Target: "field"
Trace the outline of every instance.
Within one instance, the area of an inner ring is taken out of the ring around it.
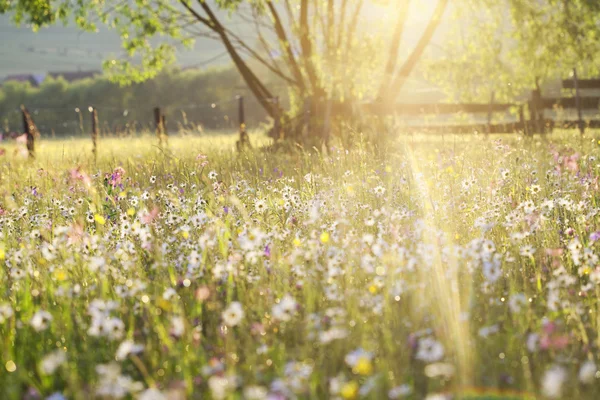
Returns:
[[[234,137],[172,138],[167,149],[159,149],[152,137],[102,140],[97,163],[92,159],[89,140],[47,141],[40,144],[36,161],[25,161],[11,145],[0,159],[0,369],[0,398],[5,399],[201,399],[402,399],[474,399],[597,398],[600,386],[596,360],[600,343],[599,203],[600,145],[594,131],[582,140],[573,132],[561,132],[546,139],[406,136],[379,152],[360,142],[348,150],[334,149],[329,155],[249,152],[239,155],[233,151]]]

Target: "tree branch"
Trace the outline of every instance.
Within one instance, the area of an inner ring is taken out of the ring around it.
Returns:
[[[207,15],[211,23],[215,28],[216,32],[221,36],[222,41],[241,75],[244,80],[261,105],[271,117],[275,117],[277,113],[270,100],[273,96],[252,71],[238,53],[236,49],[231,42],[226,30],[212,11],[206,2],[202,0],[197,0]]]
[[[288,64],[293,75],[301,91],[305,89],[304,79],[298,64],[293,53],[292,48],[287,36],[275,7],[271,1],[267,1],[267,5],[271,13],[275,26],[275,30],[281,47],[288,60]]]
[[[413,50],[396,75],[387,94],[387,98],[382,100],[389,101],[395,101],[401,88],[419,60],[441,21],[444,12],[447,7],[449,0],[439,0],[435,10],[425,30],[416,46]]]
[[[398,4],[397,6],[399,11],[398,18],[391,41],[390,47],[389,56],[384,72],[384,74],[378,94],[378,98],[382,98],[385,97],[388,86],[393,77],[397,62],[399,49],[407,17],[410,0],[398,0]]]

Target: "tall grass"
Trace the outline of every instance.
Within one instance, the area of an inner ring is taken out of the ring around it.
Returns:
[[[10,398],[222,398],[447,398],[594,398],[598,390],[596,359],[600,341],[598,244],[598,143],[592,136],[582,140],[565,131],[548,139],[404,136],[384,149],[371,149],[363,142],[348,150],[334,148],[329,154],[248,152],[236,154],[234,137],[171,138],[168,147],[160,149],[152,137],[102,140],[98,160],[91,158],[91,143],[82,140],[41,142],[35,161],[22,160],[11,147],[0,160],[0,278],[1,398]]]

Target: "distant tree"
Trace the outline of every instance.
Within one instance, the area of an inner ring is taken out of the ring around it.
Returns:
[[[512,100],[525,89],[534,89],[551,79],[568,77],[574,67],[578,68],[582,76],[598,74],[600,47],[600,2],[596,0],[468,0],[460,3],[455,10],[455,32],[443,48],[443,56],[428,59],[425,63],[428,78],[443,87],[446,91],[457,99],[473,101],[489,101],[492,90],[497,100]]]
[[[328,106],[333,101],[354,102],[368,96],[381,102],[382,106],[394,102],[408,77],[418,62],[441,21],[450,0],[436,0],[435,7],[423,31],[403,62],[398,61],[411,0],[213,0],[178,0],[126,1],[122,0],[86,1],[52,0],[37,1],[25,0],[0,0],[0,13],[12,13],[16,22],[26,22],[37,28],[74,19],[82,29],[95,30],[94,20],[101,21],[118,30],[129,55],[139,57],[136,63],[126,60],[108,60],[105,66],[119,77],[141,81],[153,76],[173,59],[175,46],[182,43],[189,46],[196,37],[209,37],[221,42],[245,83],[269,116],[275,119],[286,119],[290,113],[273,101],[273,90],[266,81],[258,76],[248,60],[254,60],[270,71],[289,87],[293,113],[307,106],[305,102],[310,98],[311,120],[320,123],[327,120]],[[255,29],[251,40],[240,35],[228,26],[224,11],[250,24]],[[392,18],[369,21],[370,7],[386,7]],[[315,143],[328,136],[325,127],[309,131],[309,142]],[[298,137],[300,129],[285,131],[286,136]]]

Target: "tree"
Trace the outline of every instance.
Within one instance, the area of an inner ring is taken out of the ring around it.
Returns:
[[[333,102],[353,102],[369,97],[378,99],[383,106],[394,102],[404,83],[417,64],[441,21],[450,0],[434,0],[435,7],[423,31],[403,62],[399,65],[399,56],[411,0],[247,0],[180,0],[176,1],[162,0],[136,1],[108,0],[91,2],[62,0],[0,0],[0,13],[12,12],[16,22],[27,22],[36,29],[60,21],[67,22],[73,18],[82,29],[95,30],[94,21],[100,21],[119,30],[125,48],[132,57],[137,56],[136,63],[129,60],[107,60],[106,67],[116,76],[139,81],[152,77],[174,58],[174,47],[180,44],[189,45],[196,37],[207,37],[220,41],[245,83],[269,116],[283,121],[285,135],[297,139],[303,129],[292,129],[290,115],[310,106],[312,130],[302,137],[326,141],[328,116]],[[255,71],[250,60],[266,68],[288,87],[293,108],[286,111],[275,101],[272,89]],[[225,13],[252,25],[254,34],[251,39],[241,36],[229,27]],[[369,21],[369,16],[374,9],[394,14],[389,24],[381,24],[382,20]],[[156,38],[167,37],[168,41],[159,43]],[[365,31],[364,26],[371,26],[369,33]]]
[[[567,77],[575,66],[584,75],[592,76],[599,73],[598,58],[600,51],[600,3],[596,0],[542,0],[533,2],[528,0],[472,0],[461,3],[455,12],[456,33],[444,48],[446,56],[426,60],[428,78],[445,88],[448,93],[461,100],[476,101],[489,101],[492,90],[497,100],[512,100],[526,89],[538,89],[548,81]]]

